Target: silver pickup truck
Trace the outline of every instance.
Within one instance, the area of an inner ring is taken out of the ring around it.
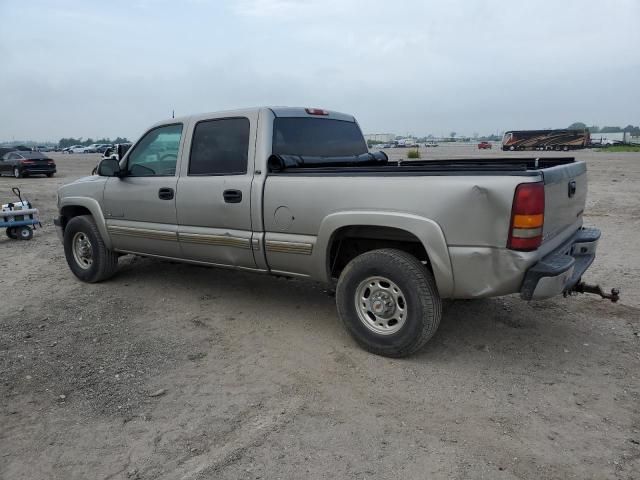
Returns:
[[[358,124],[352,115],[310,108],[255,108],[170,119],[152,126],[119,161],[107,158],[100,163],[97,173],[61,187],[58,194],[59,216],[56,221],[69,267],[78,278],[89,283],[105,280],[115,273],[120,255],[134,254],[319,281],[335,288],[338,314],[353,338],[368,351],[397,358],[417,351],[433,336],[440,322],[443,298],[467,299],[519,293],[524,300],[542,299],[577,290],[589,291],[580,279],[595,257],[600,231],[581,226],[587,190],[586,163],[569,158],[518,158],[391,162],[383,152],[369,153]]]

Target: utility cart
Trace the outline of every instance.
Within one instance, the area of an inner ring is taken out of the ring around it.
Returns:
[[[30,240],[33,236],[33,232],[37,226],[41,226],[38,214],[38,210],[32,206],[30,202],[22,199],[20,189],[16,187],[11,190],[18,198],[19,202],[11,202],[6,204],[2,204],[0,210],[0,228],[5,228],[7,236],[12,239]]]

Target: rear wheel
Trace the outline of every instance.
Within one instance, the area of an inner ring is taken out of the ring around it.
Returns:
[[[49,178],[53,177],[54,175],[54,173],[48,173],[45,175]]]
[[[114,275],[117,269],[118,255],[106,247],[98,229],[93,219],[89,214],[72,218],[66,226],[64,233],[64,249],[67,262],[73,273],[81,280],[91,283],[99,282],[107,279]]]
[[[375,354],[392,357],[401,357],[410,355],[421,349],[435,333],[439,325],[442,312],[442,305],[432,274],[417,258],[403,251],[392,249],[381,249],[367,252],[357,257],[346,266],[339,279],[336,291],[336,301],[339,315],[347,330],[360,346]]]
[[[14,240],[18,238],[18,234],[17,229],[16,227],[8,227],[6,230],[6,234],[10,239],[14,239]]]
[[[21,178],[24,176],[18,167],[14,167],[13,172],[14,177],[17,178]]]

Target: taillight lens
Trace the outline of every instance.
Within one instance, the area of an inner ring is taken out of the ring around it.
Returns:
[[[544,184],[540,182],[535,183],[527,183],[521,184],[516,187],[512,208],[512,213],[507,248],[522,251],[529,251],[537,249],[541,245],[543,232],[545,199],[544,190]]]

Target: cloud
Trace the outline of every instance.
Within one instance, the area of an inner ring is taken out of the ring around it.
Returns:
[[[640,124],[636,105],[640,104],[640,51],[640,31],[635,24],[640,15],[640,2],[621,0],[613,8],[592,0],[557,2],[541,0],[516,4],[503,0],[453,1],[319,0],[252,0],[222,1],[116,0],[107,4],[95,1],[63,0],[59,2],[0,0],[3,34],[0,45],[3,73],[0,77],[0,111],[12,114],[0,116],[0,137],[54,139],[63,136],[139,135],[146,126],[170,115],[172,109],[181,114],[266,104],[326,107],[355,114],[365,130],[428,133],[485,133],[515,128],[562,127],[574,121],[602,124]]]

